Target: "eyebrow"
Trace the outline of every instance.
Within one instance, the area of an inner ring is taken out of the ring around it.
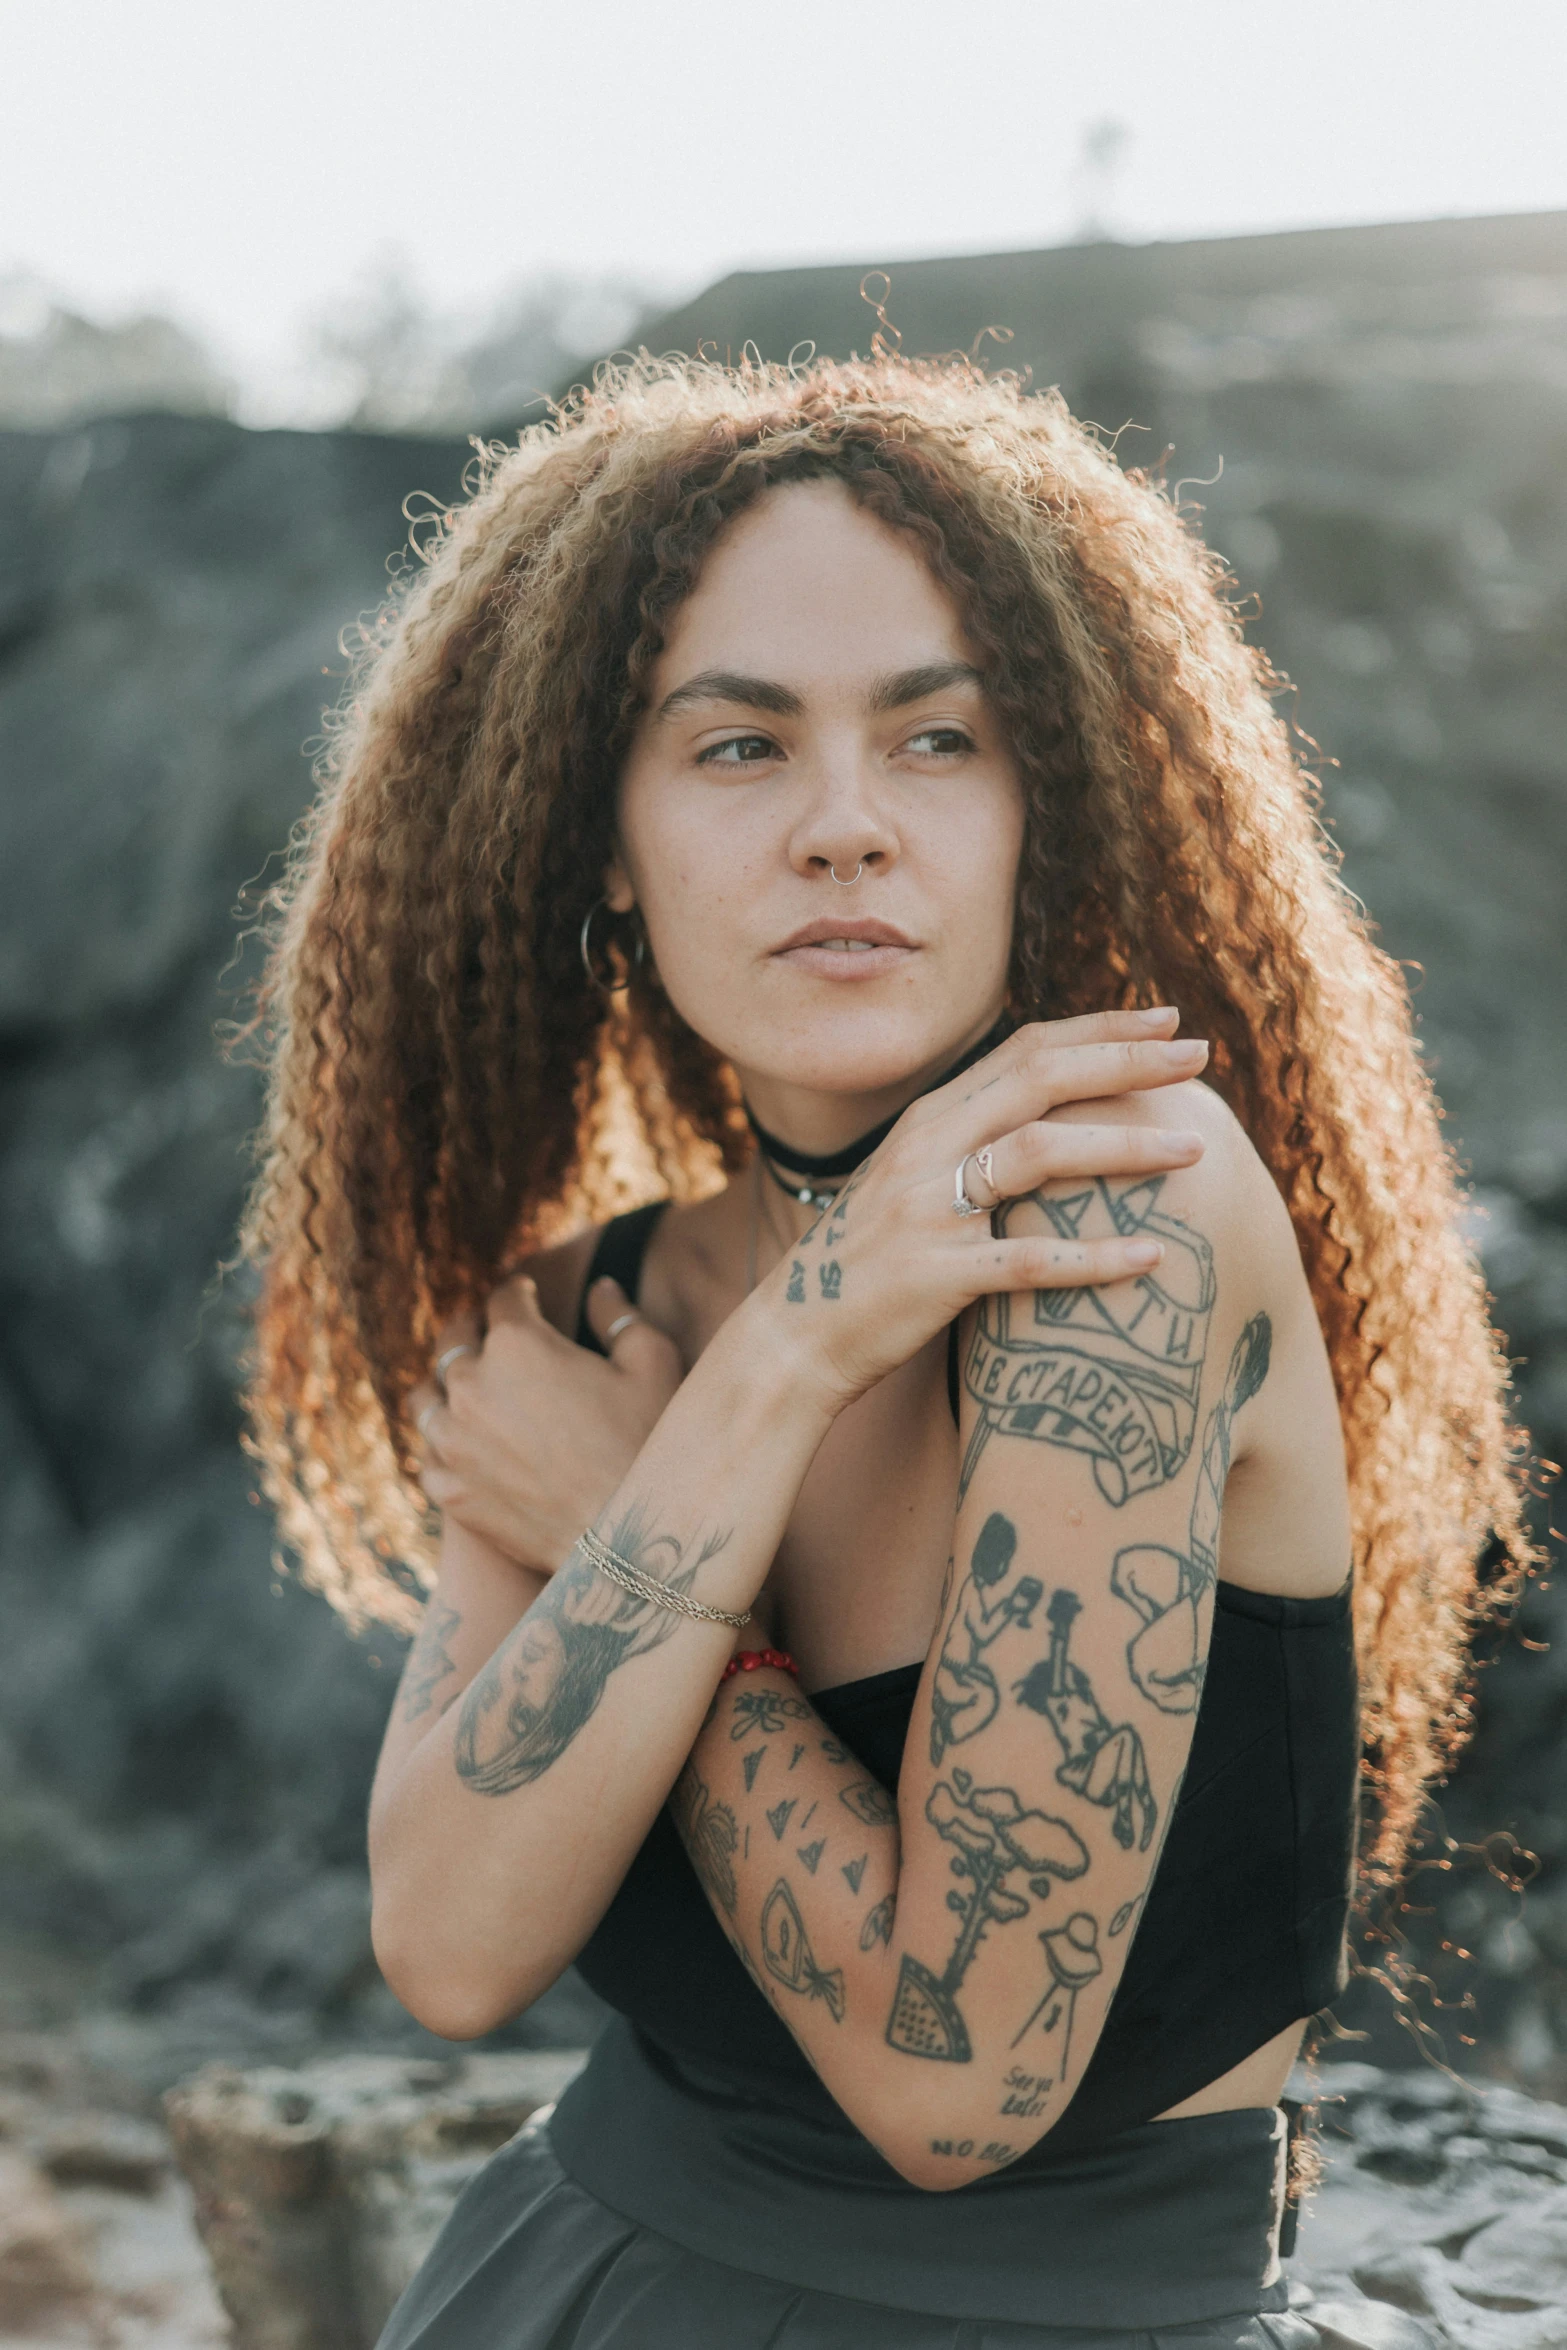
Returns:
[[[720,670],[701,672],[673,690],[659,707],[656,718],[664,722],[685,708],[704,703],[721,702],[783,716],[800,716],[805,708],[801,696],[793,689],[777,681]],[[886,713],[959,686],[984,688],[983,674],[970,663],[955,661],[921,665],[899,672],[883,674],[872,682],[865,705],[871,714]]]

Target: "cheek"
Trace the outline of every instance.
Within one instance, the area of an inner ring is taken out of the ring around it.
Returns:
[[[955,808],[935,808],[921,844],[926,871],[944,894],[980,904],[992,912],[999,905],[1010,906],[1023,846],[1024,818],[1020,791],[1001,783],[995,788],[977,793]]]
[[[621,836],[626,864],[648,932],[650,951],[678,1009],[690,1019],[692,1007],[682,999],[689,988],[701,993],[717,972],[732,971],[744,913],[766,859],[760,849],[739,836],[739,827],[715,821],[711,804],[686,803],[678,791],[662,791],[655,795],[637,790],[633,780],[622,797]]]

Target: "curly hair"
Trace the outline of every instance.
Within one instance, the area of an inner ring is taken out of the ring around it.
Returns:
[[[640,1195],[701,1196],[749,1153],[733,1075],[641,970],[613,1003],[584,980],[577,933],[613,852],[617,776],[671,620],[728,523],[771,486],[828,477],[917,548],[960,612],[1020,770],[1026,810],[1010,973],[1010,1010],[1021,1019],[1170,1001],[1211,1045],[1209,1080],[1237,1114],[1288,1205],[1336,1379],[1351,1481],[1367,1769],[1379,1797],[1373,1865],[1395,1871],[1429,1781],[1449,1765],[1470,1725],[1470,1638],[1531,1560],[1523,1455],[1481,1278],[1460,1232],[1461,1197],[1397,965],[1374,946],[1318,820],[1315,788],[1274,705],[1282,680],[1244,639],[1223,571],[1158,482],[1124,468],[1060,401],[962,362],[879,357],[796,369],[647,360],[606,372],[516,445],[483,450],[465,503],[443,516],[362,644],[281,889],[256,1020],[272,1058],[269,1107],[244,1243],[260,1274],[250,1439],[302,1572],[350,1619],[408,1620],[430,1561],[407,1408],[445,1314],[483,1297],[510,1259]]]

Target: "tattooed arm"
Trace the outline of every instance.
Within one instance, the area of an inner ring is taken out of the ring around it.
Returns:
[[[1171,1139],[1096,1126],[1071,1142],[1030,1123],[1058,1104],[1117,1098],[1181,1078],[1200,1062],[1203,1049],[1152,1038],[1139,1015],[1111,1015],[1017,1034],[973,1070],[913,1105],[810,1242],[733,1313],[668,1404],[595,1530],[642,1571],[712,1607],[743,1613],[759,1593],[818,1445],[840,1410],[910,1356],[972,1300],[993,1291],[1102,1282],[1156,1260],[1162,1244],[1134,1231],[1004,1238],[954,1225],[950,1170],[962,1153],[992,1136],[1013,1197],[1046,1165],[1168,1165]],[[424,1664],[453,1702],[423,1731],[378,1788],[371,1838],[376,1949],[392,1986],[431,2028],[458,2037],[488,2030],[552,1982],[592,1930],[688,1756],[734,1641],[724,1624],[692,1620],[623,1591],[576,1550],[486,1658],[432,1618]],[[778,1947],[793,1946],[788,1899],[768,1911]],[[796,1303],[796,1268],[810,1262],[810,1283]]]
[[[991,1297],[970,1320],[964,1363],[964,1472],[949,1585],[914,1713],[896,1807],[840,1747],[784,1675],[758,1675],[723,1689],[682,1781],[675,1815],[720,1921],[842,2107],[904,2173],[925,2188],[954,2187],[1014,2159],[1060,2119],[1095,2048],[1165,1836],[1190,1744],[1209,1641],[1224,1495],[1230,1471],[1264,1441],[1273,1380],[1298,1431],[1304,1416],[1337,1434],[1332,1395],[1286,1219],[1262,1171],[1215,1102],[1203,1167],[1162,1180],[1051,1185],[1008,1212],[1009,1230],[1157,1230],[1166,1252],[1154,1273],[1108,1288]],[[1346,1529],[1327,1492],[1321,1556],[1306,1565],[1324,1589],[1342,1580]]]

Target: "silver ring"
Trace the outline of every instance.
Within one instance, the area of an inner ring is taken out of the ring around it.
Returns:
[[[421,1440],[428,1444],[430,1440],[427,1425],[430,1416],[441,1407],[436,1403],[430,1403],[425,1406],[418,1415],[416,1421],[416,1428]]]
[[[444,1400],[447,1394],[446,1375],[448,1367],[456,1360],[465,1355],[477,1356],[479,1350],[471,1344],[461,1343],[445,1349],[434,1363],[432,1375],[435,1384]]]
[[[618,1336],[627,1328],[642,1318],[637,1310],[631,1309],[616,1317],[605,1332],[604,1341],[606,1348],[611,1347]]]
[[[958,1216],[989,1215],[1000,1202],[1000,1194],[994,1182],[991,1166],[991,1145],[979,1151],[965,1154],[955,1172],[953,1210]],[[965,1175],[971,1159],[994,1195],[990,1202],[982,1203],[974,1200],[967,1189]]]
[[[853,886],[859,880],[864,869],[863,858],[857,865],[855,874],[846,881],[842,880],[836,873],[835,863],[830,863],[829,869],[831,878],[837,885],[845,888]]]

